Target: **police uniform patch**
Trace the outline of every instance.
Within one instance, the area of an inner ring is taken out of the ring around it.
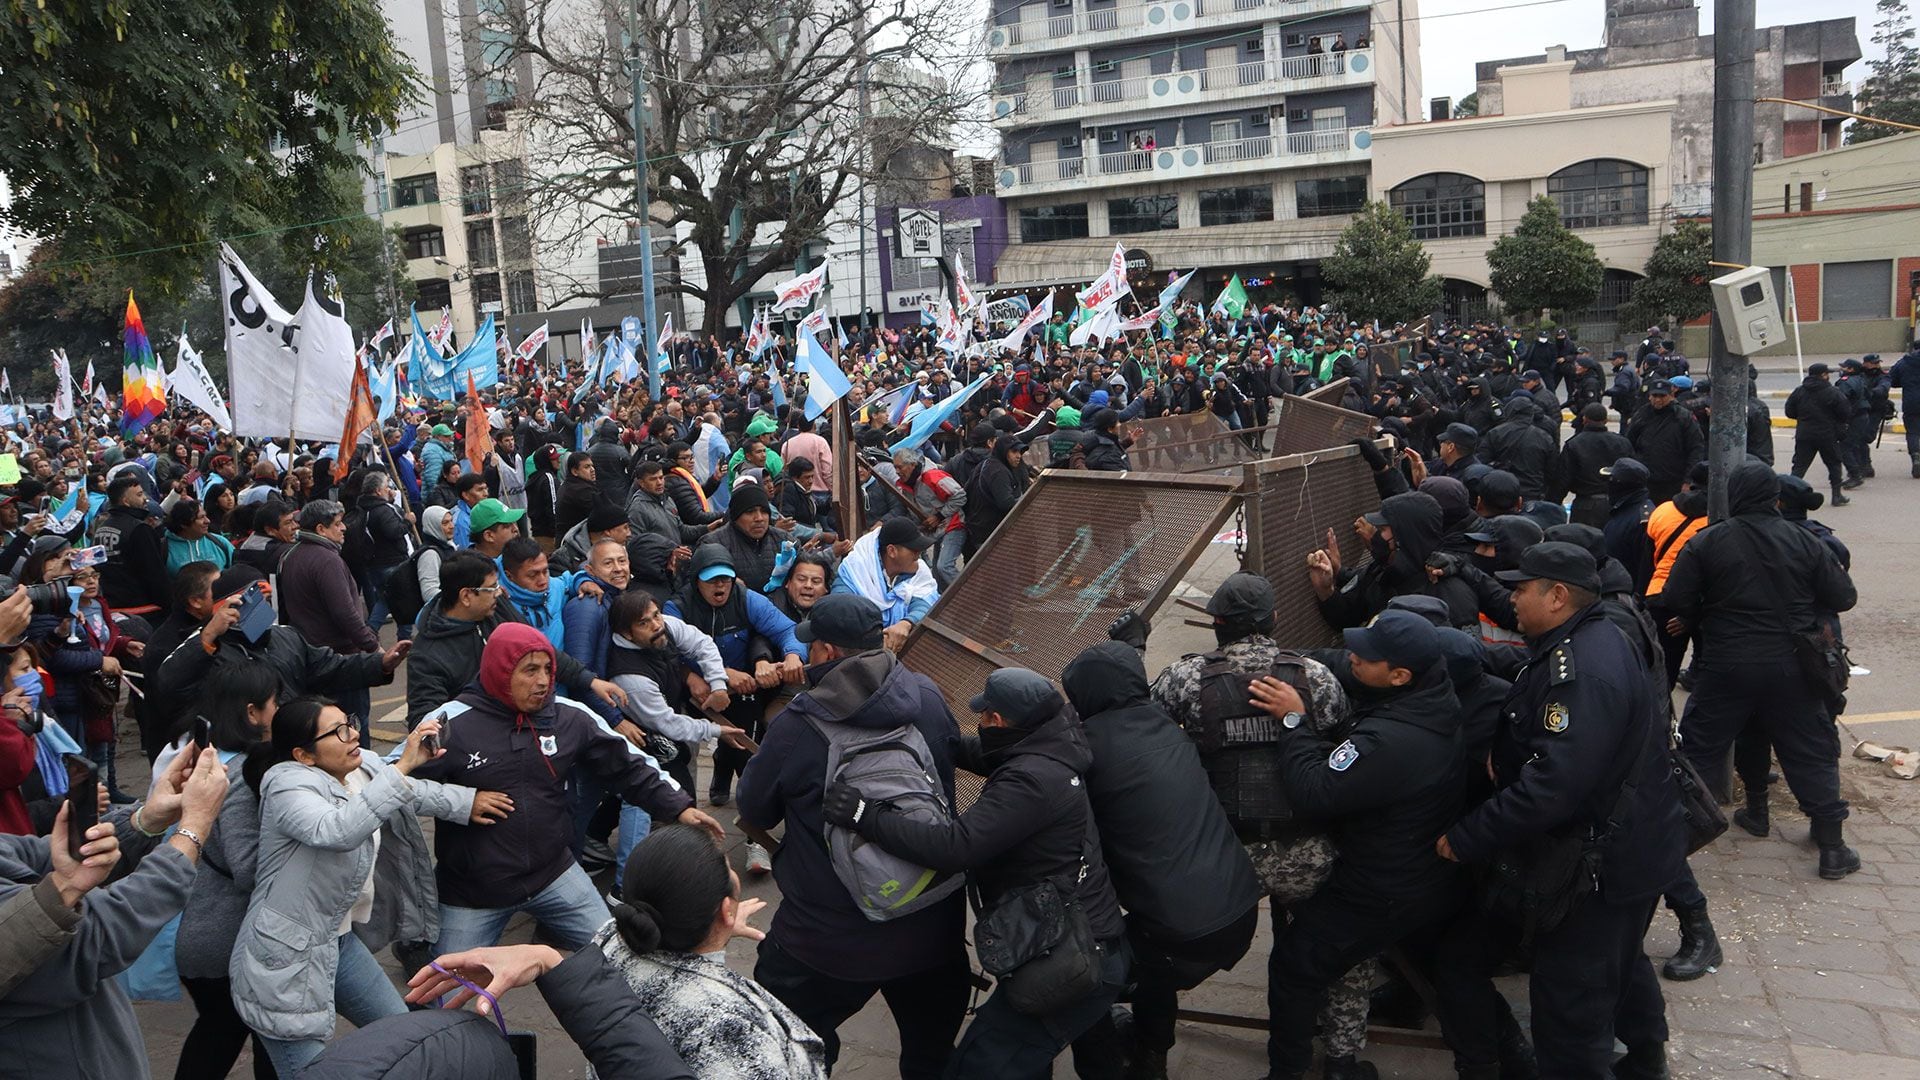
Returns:
[[[541,735],[539,738],[540,747],[543,754],[550,757],[557,754],[557,737],[553,735]]]
[[[1344,742],[1331,753],[1328,760],[1328,766],[1335,771],[1345,771],[1356,761],[1360,755],[1352,740]]]
[[[1570,714],[1566,705],[1555,702],[1547,705],[1543,718],[1543,726],[1548,732],[1557,734],[1562,733],[1567,729],[1570,721]]]

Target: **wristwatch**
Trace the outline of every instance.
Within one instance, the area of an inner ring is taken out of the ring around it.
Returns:
[[[1305,717],[1303,713],[1298,711],[1293,711],[1285,714],[1281,720],[1283,727],[1290,730],[1298,728],[1304,721]]]

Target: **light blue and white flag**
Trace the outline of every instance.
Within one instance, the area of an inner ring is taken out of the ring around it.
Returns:
[[[804,414],[809,422],[814,421],[836,401],[851,391],[851,385],[846,376],[812,333],[802,329],[797,335],[796,370],[807,374],[807,392]]]
[[[952,419],[966,402],[987,383],[989,376],[984,374],[933,406],[921,410],[913,415],[909,435],[890,447],[890,452],[897,452],[902,449],[916,448],[937,432],[942,424]]]

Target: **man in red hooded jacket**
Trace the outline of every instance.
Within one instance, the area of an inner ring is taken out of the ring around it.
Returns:
[[[564,841],[575,826],[565,780],[577,765],[603,778],[609,789],[660,819],[702,826],[722,840],[725,832],[642,749],[614,732],[594,710],[554,693],[555,650],[545,637],[531,627],[509,622],[494,629],[484,649],[477,680],[452,701],[427,713],[442,718],[442,742],[448,752],[417,770],[416,776],[503,792],[512,801],[504,819],[486,826],[439,824],[434,844],[441,906],[438,954],[494,945],[514,913],[526,910],[563,948],[578,949],[612,916],[605,902]]]

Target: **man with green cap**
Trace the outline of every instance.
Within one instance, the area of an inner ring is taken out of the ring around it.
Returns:
[[[420,468],[418,474],[429,486],[437,481],[447,462],[455,459],[454,444],[455,432],[447,425],[441,422],[430,429],[430,438],[419,453]]]
[[[499,499],[487,498],[474,505],[470,513],[469,535],[471,549],[493,559],[499,558],[506,544],[519,534],[519,523],[527,511],[507,508]]]

